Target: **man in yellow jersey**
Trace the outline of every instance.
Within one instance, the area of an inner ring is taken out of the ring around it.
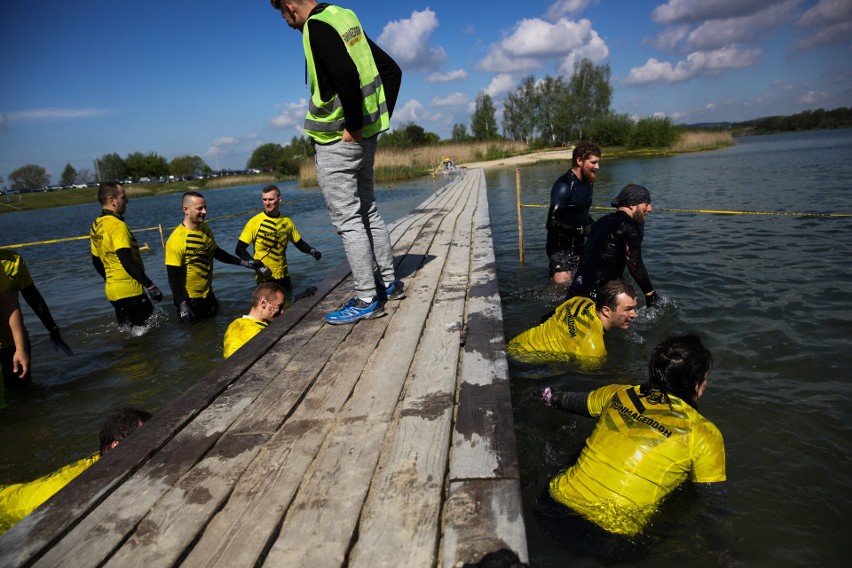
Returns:
[[[46,501],[115,447],[123,440],[151,418],[151,414],[145,411],[128,408],[124,408],[115,412],[108,418],[100,432],[100,451],[87,458],[79,460],[31,482],[15,484],[0,488],[0,535],[7,530]]]
[[[305,131],[314,144],[317,180],[331,219],[341,237],[354,284],[354,296],[338,309],[327,314],[326,321],[331,324],[348,324],[385,315],[384,304],[389,300],[400,300],[405,297],[403,283],[396,278],[390,236],[376,205],[373,173],[378,134],[387,130],[398,96],[402,73],[395,61],[367,37],[356,15],[350,10],[313,0],[271,0],[272,5],[291,28],[301,31],[311,95],[304,124]],[[374,274],[374,266],[378,266],[378,274]]]
[[[180,319],[186,322],[215,315],[219,306],[212,289],[213,273],[213,258],[227,264],[244,266],[269,275],[269,269],[256,260],[244,261],[226,252],[217,245],[210,227],[204,222],[207,214],[205,198],[198,192],[190,191],[183,194],[182,202],[184,220],[171,234],[166,244],[165,259],[169,283]]]
[[[35,285],[24,260],[16,251],[9,249],[0,249],[0,269],[11,279],[13,291],[20,294],[35,313],[48,331],[55,350],[61,350],[69,356],[73,354],[72,350],[62,339],[59,328],[53,319],[49,309],[43,297]],[[8,388],[19,388],[27,386],[30,382],[30,375],[29,371],[25,376],[18,376],[12,372],[12,358],[15,348],[10,329],[4,325],[0,330],[0,367],[2,367],[4,386]],[[27,336],[27,355],[31,356],[28,333]]]
[[[549,387],[541,391],[545,404],[572,413],[597,419],[597,424],[575,463],[552,479],[548,491],[539,498],[536,508],[538,513],[547,518],[563,518],[570,523],[570,515],[579,515],[610,533],[634,537],[648,524],[661,500],[684,481],[692,481],[701,496],[713,499],[724,496],[726,476],[724,442],[718,428],[697,411],[697,404],[705,389],[713,358],[696,335],[672,336],[658,345],[651,355],[648,381],[640,386],[614,384],[588,392],[555,392]]]
[[[93,222],[90,234],[92,264],[100,276],[104,279],[106,296],[113,306],[119,325],[143,326],[153,312],[153,306],[148,298],[148,294],[158,302],[162,300],[162,293],[153,281],[146,275],[136,239],[124,220],[123,216],[127,207],[128,199],[123,186],[117,182],[107,182],[99,184],[98,199],[102,208],[100,216]]]
[[[283,312],[286,306],[286,301],[284,289],[274,281],[260,283],[252,295],[251,306],[249,314],[235,320],[230,324],[225,333],[224,338],[223,357],[228,358],[253,337],[262,330],[266,328],[269,323]]]
[[[13,379],[27,376],[29,372],[29,357],[27,349],[26,331],[23,324],[23,320],[18,300],[18,295],[10,278],[4,271],[0,270],[0,332],[7,334],[12,338],[10,344],[12,351],[9,363],[9,370]],[[0,409],[5,408],[5,396],[4,389],[0,389]]]
[[[291,241],[299,251],[311,255],[319,262],[322,253],[304,241],[290,218],[280,214],[281,194],[279,188],[273,184],[262,188],[262,200],[264,211],[248,221],[240,236],[235,252],[237,256],[246,261],[256,260],[266,265],[271,271],[271,277],[265,277],[259,271],[257,275],[258,282],[272,280],[287,290],[293,289],[289,274],[286,254],[287,244]],[[251,244],[254,248],[254,258],[247,250]]]
[[[637,300],[635,291],[628,282],[619,279],[610,281],[601,288],[595,301],[583,296],[575,296],[560,305],[551,316],[541,324],[518,335],[509,342],[506,352],[515,360],[532,363],[569,360],[585,368],[595,368],[604,362],[607,353],[603,335],[612,328],[627,329],[636,315]]]

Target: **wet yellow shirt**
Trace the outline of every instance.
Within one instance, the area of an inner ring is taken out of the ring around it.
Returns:
[[[508,354],[516,360],[533,363],[568,360],[574,361],[584,367],[596,367],[603,363],[606,357],[603,325],[596,312],[594,301],[586,297],[578,296],[569,299],[557,308],[553,316],[543,323],[522,333],[511,340],[507,347]]]
[[[224,337],[223,355],[226,359],[235,352],[259,332],[266,328],[268,324],[266,321],[254,319],[249,316],[244,316],[233,321],[226,330]]]
[[[200,225],[200,229],[196,231],[189,230],[185,225],[181,224],[171,234],[166,244],[165,257],[165,264],[182,268],[184,272],[186,292],[189,298],[206,298],[212,290],[213,272],[213,258],[217,247],[212,231],[206,223]]]
[[[288,276],[288,269],[286,255],[287,243],[300,241],[301,237],[291,219],[285,216],[271,217],[264,212],[257,215],[248,221],[241,234],[239,240],[254,246],[254,258],[262,262],[272,270],[272,279],[282,279]],[[258,281],[263,281],[262,275],[257,274]]]
[[[76,477],[96,462],[101,455],[97,453],[90,457],[79,460],[31,482],[15,484],[0,488],[0,535],[7,530],[46,501]]]
[[[588,397],[588,411],[599,420],[575,464],[550,481],[550,496],[610,532],[633,536],[645,526],[663,498],[687,479],[700,483],[722,482],[726,480],[724,442],[721,434],[714,424],[681,399],[670,395],[671,407],[665,402],[639,395],[639,386],[623,385],[610,385],[593,391]]]
[[[136,239],[125,222],[117,216],[110,214],[103,214],[94,221],[90,232],[91,254],[98,257],[103,264],[106,276],[105,290],[108,301],[113,301],[138,296],[144,293],[142,284],[127,273],[118,258],[117,251],[124,248],[129,248],[135,261],[144,268]]]
[[[16,295],[22,290],[33,284],[32,278],[22,257],[17,253],[10,249],[0,249],[0,270],[3,274],[0,278],[0,294],[7,289],[12,293]],[[13,337],[8,325],[0,325],[0,349],[14,345]]]

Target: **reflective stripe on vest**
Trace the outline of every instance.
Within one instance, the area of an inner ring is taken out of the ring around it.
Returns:
[[[389,125],[388,110],[382,83],[369,47],[359,21],[352,11],[331,5],[308,19],[317,19],[329,25],[340,35],[349,54],[358,71],[361,84],[363,122],[362,137],[370,137],[387,129]],[[345,125],[345,120],[341,103],[336,93],[329,101],[323,101],[320,94],[315,65],[310,47],[309,29],[307,23],[303,29],[303,41],[310,79],[311,95],[308,111],[305,118],[304,127],[307,134],[318,143],[325,144],[341,140]]]

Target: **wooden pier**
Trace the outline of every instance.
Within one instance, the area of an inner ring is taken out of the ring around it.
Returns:
[[[269,327],[39,509],[0,537],[0,566],[220,567],[335,566],[459,566],[506,547],[528,561],[501,314],[483,170],[469,170],[391,228],[398,274],[406,284],[407,299],[388,303],[386,317],[342,326],[327,325],[323,317],[351,296],[351,281],[346,263],[323,280],[314,296],[298,301]]]

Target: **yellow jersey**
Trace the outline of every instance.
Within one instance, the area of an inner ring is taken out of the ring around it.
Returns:
[[[718,428],[691,406],[673,395],[669,395],[671,406],[657,396],[643,396],[638,386],[624,385],[610,385],[592,391],[588,398],[588,412],[599,420],[575,464],[552,479],[549,486],[550,495],[557,501],[581,514],[607,531],[630,536],[637,534],[647,523],[662,499],[687,479],[700,483],[722,482],[726,480],[724,442]]]
[[[577,296],[569,299],[556,309],[554,315],[543,323],[522,333],[511,340],[507,347],[508,354],[518,361],[534,363],[571,360],[586,368],[592,368],[600,366],[606,358],[603,324],[597,314],[594,301],[586,297]]]
[[[226,359],[229,357],[258,333],[267,327],[268,322],[255,319],[249,316],[244,316],[233,321],[226,330],[224,337],[223,355]]]
[[[288,276],[286,253],[288,242],[300,242],[301,237],[291,219],[283,215],[272,217],[263,212],[255,216],[248,221],[241,234],[239,240],[245,243],[252,244],[254,248],[254,258],[262,262],[272,270],[272,279],[282,279]],[[263,280],[261,274],[256,274],[259,282]]]
[[[0,274],[0,294],[7,290],[17,298],[17,294],[22,290],[34,284],[27,267],[22,257],[17,253],[10,249],[0,249]],[[0,325],[0,349],[14,345],[13,337],[10,329],[8,325]]]
[[[213,272],[213,259],[217,246],[211,228],[205,223],[200,225],[200,229],[196,231],[190,230],[183,224],[179,225],[171,234],[166,244],[165,257],[165,265],[181,267],[184,272],[186,292],[189,298],[205,298],[212,292]]]
[[[103,264],[106,276],[105,291],[108,300],[113,301],[138,296],[144,293],[143,285],[126,272],[118,257],[117,251],[124,248],[129,248],[135,261],[145,270],[136,239],[125,222],[116,215],[104,213],[95,220],[90,231],[91,254],[98,257]]]

